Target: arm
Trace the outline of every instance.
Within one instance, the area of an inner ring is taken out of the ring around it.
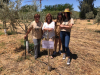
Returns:
[[[69,23],[71,24],[65,25],[61,24],[60,27],[62,29],[71,29],[73,24]]]
[[[74,24],[74,22],[72,18],[68,23],[68,25],[64,25],[64,23],[60,25],[61,29],[71,29]]]
[[[25,36],[24,37],[25,40],[26,38],[32,29],[34,27],[30,27],[27,32]]]

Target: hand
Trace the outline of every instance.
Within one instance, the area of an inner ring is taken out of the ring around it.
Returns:
[[[26,39],[27,35],[26,36],[25,34],[24,39]]]
[[[61,29],[65,27],[61,24],[60,27]]]

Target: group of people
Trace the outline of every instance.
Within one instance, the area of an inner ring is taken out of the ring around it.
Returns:
[[[71,60],[70,59],[70,52],[69,47],[70,35],[71,29],[74,23],[73,18],[71,18],[70,14],[71,16],[71,14],[70,10],[67,8],[63,11],[65,12],[59,12],[57,16],[57,20],[53,20],[52,17],[53,16],[49,13],[47,14],[45,20],[44,25],[43,23],[39,21],[40,17],[40,16],[39,14],[35,14],[34,17],[35,21],[31,22],[31,23],[27,32],[25,36],[23,37],[25,38],[27,37],[31,30],[32,30],[32,33],[34,45],[34,49],[35,59],[38,58],[39,54],[40,56],[40,45],[41,39],[42,37],[46,39],[44,40],[47,40],[47,35],[48,33],[49,41],[55,41],[55,47],[54,49],[50,49],[50,55],[52,59],[54,54],[55,55],[56,55],[57,45],[58,41],[59,43],[59,51],[60,55],[61,53],[60,49],[61,47],[62,44],[63,55],[63,59],[67,58],[66,57],[66,53],[68,57],[67,64],[68,65],[69,65]]]

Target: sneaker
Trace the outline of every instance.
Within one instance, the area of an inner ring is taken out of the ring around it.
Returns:
[[[66,57],[65,53],[64,55],[63,53],[63,59],[67,58]]]
[[[59,51],[59,54],[61,54],[61,51]]]
[[[56,52],[54,51],[53,55],[56,55]]]
[[[67,63],[67,65],[70,65],[70,58],[68,58]]]

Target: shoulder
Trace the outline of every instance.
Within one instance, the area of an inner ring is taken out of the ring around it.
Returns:
[[[52,20],[55,22],[57,22],[57,18],[56,20]]]

